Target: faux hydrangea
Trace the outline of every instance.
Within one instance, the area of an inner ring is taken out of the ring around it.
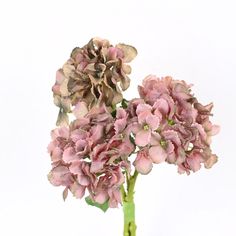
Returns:
[[[192,85],[180,80],[175,80],[169,76],[160,78],[150,74],[143,80],[142,85],[138,86],[139,97],[129,101],[123,98],[122,91],[129,87],[130,80],[127,75],[132,71],[128,64],[137,54],[136,48],[125,44],[111,45],[108,40],[93,38],[83,48],[76,48],[72,51],[70,59],[57,72],[56,82],[53,87],[54,101],[56,105],[60,107],[59,117],[57,123],[58,127],[51,131],[51,141],[48,148],[51,158],[52,168],[48,176],[49,181],[55,186],[64,186],[63,196],[65,200],[70,191],[77,199],[86,196],[87,203],[98,207],[105,211],[108,207],[114,208],[123,205],[125,220],[124,235],[135,235],[134,203],[133,199],[135,182],[138,174],[145,175],[150,173],[154,166],[165,162],[176,166],[178,173],[188,175],[199,170],[203,166],[208,169],[216,163],[218,158],[212,151],[210,146],[212,137],[219,132],[219,126],[212,123],[211,119],[213,104],[202,105],[191,91]],[[71,111],[75,118],[70,122],[67,115]]]

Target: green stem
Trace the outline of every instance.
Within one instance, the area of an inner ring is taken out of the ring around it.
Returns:
[[[125,190],[123,186],[122,187],[121,191],[122,193],[123,207],[124,219],[124,236],[136,236],[136,232],[135,215],[135,211],[134,194],[134,190],[136,179],[138,175],[138,173],[139,172],[135,171],[133,176],[130,177],[127,183],[127,193]]]

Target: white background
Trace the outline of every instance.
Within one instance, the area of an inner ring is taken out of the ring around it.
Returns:
[[[193,90],[199,100],[206,104],[213,101],[215,105],[213,121],[221,126],[221,133],[213,139],[212,149],[219,155],[219,162],[210,170],[202,170],[189,176],[177,174],[177,167],[164,164],[156,166],[148,176],[139,176],[136,188],[137,236],[219,236],[223,235],[236,236],[235,220],[236,216],[236,159],[235,155],[236,95],[236,32],[236,9],[234,1],[169,0],[141,1],[120,0],[116,1],[107,0],[93,1],[24,1],[1,0],[0,5],[0,107],[1,111],[0,148],[0,236],[7,236],[55,236],[81,236],[85,235],[114,236],[121,236],[123,229],[122,209],[111,209],[105,214],[98,209],[87,206],[83,200],[77,200],[70,196],[64,204],[61,195],[62,189],[51,186],[45,177],[50,169],[50,159],[45,149],[50,139],[49,133],[54,127],[58,109],[53,105],[51,89],[55,79],[55,71],[64,63],[75,46],[83,46],[90,38],[97,36],[108,39],[114,44],[121,42],[133,45],[138,49],[139,54],[132,64],[133,72],[131,76],[132,81],[130,89],[126,93],[127,99],[138,95],[136,87],[147,74],[155,74],[159,76],[170,75],[177,79],[182,79],[194,84]]]

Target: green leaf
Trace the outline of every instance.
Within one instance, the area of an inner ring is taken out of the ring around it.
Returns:
[[[132,133],[131,135],[130,133],[129,138],[130,142],[136,146],[135,141],[135,139]]]
[[[111,113],[112,117],[115,118],[116,116],[116,110],[113,110]]]
[[[121,104],[122,108],[126,109],[128,106],[127,102],[129,102],[125,99],[122,99],[122,100]]]
[[[101,204],[94,202],[89,196],[85,198],[86,203],[89,205],[94,206],[100,209],[104,212],[106,212],[109,207],[108,202],[107,200],[105,203]]]

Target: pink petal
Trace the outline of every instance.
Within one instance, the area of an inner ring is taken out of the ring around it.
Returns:
[[[153,162],[157,164],[165,161],[167,157],[167,154],[165,150],[160,146],[154,146],[150,148],[149,151],[149,155]]]
[[[190,155],[192,156],[187,157],[186,161],[188,164],[190,168],[193,172],[197,172],[196,171],[200,170],[201,166],[202,157],[199,153],[195,153],[195,154]]]
[[[213,136],[219,133],[220,129],[220,126],[216,125],[212,125],[212,127],[210,131],[210,132],[207,133],[212,136]]]
[[[118,108],[116,112],[116,118],[119,119],[127,118],[127,114],[125,110],[122,108]]]
[[[51,131],[51,136],[53,140],[57,138],[57,137],[61,137],[67,139],[69,138],[69,128],[64,126],[63,127],[57,128]]]
[[[96,142],[102,138],[104,134],[104,126],[101,125],[98,125],[94,126],[91,130],[91,135],[92,133],[91,137],[90,137],[93,142]]]
[[[87,144],[88,143],[84,140],[78,140],[75,145],[76,145],[76,150],[77,152],[82,151],[83,151]]]
[[[74,161],[78,159],[76,155],[76,153],[73,147],[68,147],[70,148],[65,149],[63,153],[63,160],[67,163],[73,162]]]
[[[153,107],[156,108],[160,111],[162,112],[160,113],[167,114],[169,111],[169,107],[168,103],[165,99],[161,98],[159,99],[157,99]]]
[[[125,141],[120,144],[122,145],[119,145],[118,150],[119,148],[120,155],[127,155],[131,154],[134,150],[134,146],[133,143],[130,142],[130,140],[126,140],[128,139],[124,140]]]
[[[122,132],[126,126],[127,122],[126,118],[122,118],[124,119],[119,119],[115,121],[114,126],[116,134],[118,134]]]
[[[181,146],[181,141],[179,137],[177,132],[173,130],[166,130],[168,131],[163,131],[162,134],[165,139],[168,140],[172,141],[172,142],[178,146]]]
[[[155,146],[155,145],[159,145],[161,140],[161,138],[160,134],[156,132],[152,132],[150,141],[150,145]]]
[[[59,185],[68,186],[71,184],[72,178],[71,173],[70,175],[69,169],[65,166],[58,166],[54,168],[53,168],[48,175],[48,178],[52,185],[53,184],[55,186],[61,186]]]
[[[149,130],[141,130],[136,134],[135,141],[136,145],[143,147],[147,145],[148,144],[149,144],[151,137],[151,131]]]
[[[77,130],[73,130],[71,133],[71,136],[70,137],[72,141],[76,143],[78,140],[86,139],[88,135],[89,134],[85,131],[81,129],[75,129]]]
[[[101,191],[95,195],[94,199],[97,203],[101,204],[105,203],[108,199],[108,193],[104,191]]]
[[[152,107],[150,105],[146,104],[140,104],[137,106],[136,113],[138,115],[144,112],[151,112],[152,111]]]
[[[77,177],[79,184],[81,184],[83,186],[88,186],[90,183],[89,177],[84,175],[78,175],[78,179]]]
[[[139,151],[135,160],[133,164],[134,164],[135,168],[139,173],[144,174],[148,174],[152,169],[152,165],[153,167],[151,159],[149,158],[146,151]]]
[[[104,164],[103,162],[99,161],[94,161],[91,163],[90,172],[95,173],[99,171],[103,168]]]
[[[151,115],[152,115],[151,111],[147,110],[142,112],[138,115],[138,123],[142,125],[146,124],[146,118]]]
[[[80,198],[80,199],[84,196],[86,187],[81,185],[76,182],[75,182],[71,185],[70,190],[72,193],[76,198]]]
[[[81,169],[82,162],[80,161],[75,161],[74,163],[73,161],[69,168],[70,172],[73,174],[83,174],[82,170]]]
[[[81,118],[85,116],[88,112],[87,104],[84,102],[78,102],[73,111],[73,115],[74,114],[76,118]]]
[[[160,121],[159,117],[156,116],[151,114],[152,115],[148,115],[146,118],[146,122],[149,127],[153,130],[155,130],[159,127],[160,123]]]

